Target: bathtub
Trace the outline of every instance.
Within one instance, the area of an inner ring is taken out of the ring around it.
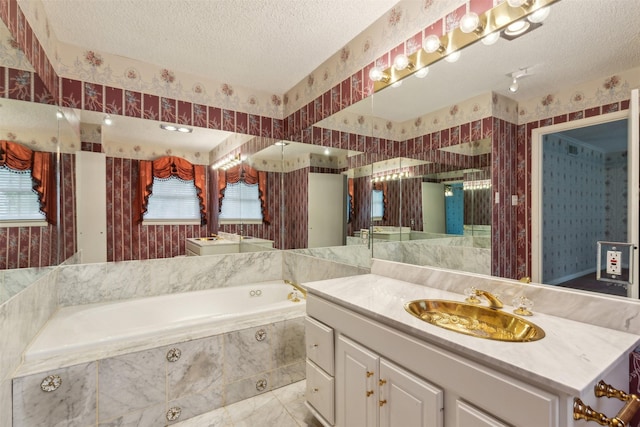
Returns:
[[[280,280],[244,285],[141,298],[112,302],[63,307],[49,320],[24,353],[24,362],[58,359],[68,357],[90,359],[124,351],[133,351],[148,347],[145,343],[156,345],[192,339],[219,333],[298,315],[304,314],[305,306],[304,300],[295,303],[287,299],[292,287]]]
[[[304,318],[306,306],[305,301],[294,302],[287,299],[293,288],[281,280],[245,285],[111,302],[61,308],[47,323],[25,351],[23,363],[12,376],[14,425],[39,426],[76,425],[135,425],[139,427],[153,427],[177,420],[183,420],[304,379],[305,370]]]

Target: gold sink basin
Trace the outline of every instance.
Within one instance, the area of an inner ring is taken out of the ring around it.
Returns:
[[[538,326],[524,319],[504,311],[483,306],[444,300],[416,300],[404,304],[405,310],[414,316],[430,324],[456,332],[477,337],[495,340],[514,342],[527,342],[539,340],[545,337],[545,332]]]

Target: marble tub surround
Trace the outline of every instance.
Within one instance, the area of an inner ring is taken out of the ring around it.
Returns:
[[[5,270],[0,270],[0,305],[27,287],[38,279],[52,272],[57,267],[36,267],[32,268],[24,268]]]
[[[66,367],[17,376],[13,381],[14,399],[14,426],[44,426],[69,425],[130,426],[149,427],[171,424],[215,409],[304,379],[304,362],[305,354],[303,316],[188,341],[170,344]],[[56,410],[44,403],[40,383],[45,376],[58,374],[68,386],[46,394],[49,400],[66,403]],[[169,421],[166,415],[173,408],[179,408],[180,418]],[[49,410],[51,416],[43,417]]]
[[[0,426],[11,426],[11,414],[12,378],[15,371],[20,365],[22,358],[22,353],[48,319],[57,309],[57,290],[56,285],[57,269],[53,268],[30,285],[4,302],[0,306],[0,335],[2,342],[0,353]]]
[[[366,244],[351,245],[330,247],[298,249],[287,251],[284,254],[297,254],[307,256],[307,258],[302,258],[312,265],[319,264],[313,258],[321,260],[326,260],[341,264],[358,267],[361,274],[369,271],[371,263],[371,249],[367,247]],[[359,240],[361,238],[352,238]]]
[[[283,252],[282,273],[282,277],[288,278],[294,282],[299,283],[364,274],[370,273],[370,255],[366,262],[366,266],[360,266],[357,264],[362,254],[362,250],[349,246],[342,247],[311,249],[287,251]],[[346,261],[338,262],[339,255],[353,256]]]
[[[199,290],[238,285],[255,282],[258,277],[261,281],[282,279],[282,251],[262,251],[239,254],[185,257],[77,265],[60,267],[59,288],[59,302],[61,306],[76,305]]]
[[[444,238],[437,238],[396,242],[374,243],[373,256],[377,259],[382,259],[407,264],[445,268],[482,274],[490,274],[491,268],[491,249],[474,247],[474,239],[470,237],[448,237]]]
[[[506,303],[511,303],[514,297],[525,296],[534,302],[533,312],[546,314],[619,331],[640,335],[640,301],[627,298],[533,283],[526,284],[515,280],[432,267],[424,267],[374,259],[370,270],[374,274],[417,284],[462,295],[471,284],[477,288],[487,290],[498,295]]]
[[[529,319],[545,331],[546,336],[539,341],[522,343],[509,343],[478,338],[461,334],[431,325],[407,313],[404,308],[404,303],[418,299],[438,299],[464,301],[464,295],[375,274],[305,284],[309,290],[308,309],[311,313],[318,303],[318,297],[361,314],[401,332],[496,369],[528,383],[560,391],[571,396],[580,396],[592,389],[600,377],[615,367],[626,366],[629,352],[640,343],[640,336],[610,329],[595,326],[537,312]],[[510,312],[514,308],[505,304],[504,310]],[[479,283],[471,282],[479,287]]]

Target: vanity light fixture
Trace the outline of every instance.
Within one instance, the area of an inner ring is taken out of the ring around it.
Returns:
[[[513,78],[512,84],[509,87],[509,91],[513,93],[517,92],[517,91],[519,87],[518,83],[516,78]]]
[[[172,125],[173,124],[160,124],[160,128],[164,130],[171,131],[175,131],[183,133],[189,133],[193,132],[193,129],[188,127]]]
[[[383,175],[372,177],[371,182],[375,183],[378,182],[382,182],[387,181],[396,180],[409,177],[409,172],[405,171],[406,172],[394,173],[390,173]]]
[[[113,124],[113,121],[111,117],[107,113],[103,119],[103,124],[107,126],[109,126]]]
[[[443,59],[452,62],[457,59],[463,49],[479,41],[487,45],[495,44],[500,37],[510,40],[528,33],[541,25],[540,21],[546,17],[548,10],[542,10],[560,0],[501,0],[494,7],[482,13],[470,12],[464,16],[459,26],[444,34],[430,34],[423,39],[422,48],[412,53],[393,58],[393,64],[385,69],[373,64],[369,72],[370,79],[373,83],[373,93],[377,92],[413,74],[423,78],[427,72],[421,70]]]
[[[212,165],[212,169],[221,169],[226,171],[228,169],[237,165],[241,163],[241,158],[240,154],[236,154],[238,155],[231,155],[225,158],[224,158]]]
[[[329,154],[330,156],[330,150],[329,148],[325,148],[324,153],[324,154],[328,156]]]

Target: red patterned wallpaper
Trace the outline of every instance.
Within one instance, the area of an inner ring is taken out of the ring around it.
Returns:
[[[285,218],[285,228],[284,232],[285,244],[285,249],[291,249],[306,248],[308,240],[308,179],[310,168],[306,167],[285,174],[284,182]]]

